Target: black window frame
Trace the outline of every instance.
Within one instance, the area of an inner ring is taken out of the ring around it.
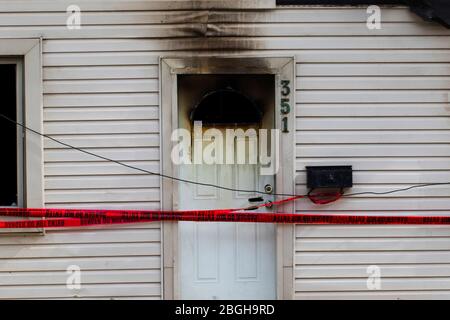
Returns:
[[[22,127],[16,125],[16,166],[17,174],[16,193],[17,191],[16,206],[0,205],[0,207],[6,208],[9,207],[25,207],[26,203],[25,198],[25,135]],[[0,65],[8,65],[15,66],[15,80],[16,84],[15,86],[16,94],[16,120],[20,123],[24,123],[24,63],[22,58],[2,58],[0,60]],[[11,123],[8,124],[6,119],[3,119],[3,125],[15,125]],[[4,137],[5,139],[9,137]]]

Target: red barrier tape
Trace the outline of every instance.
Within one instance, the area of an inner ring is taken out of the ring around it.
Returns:
[[[50,219],[42,220],[0,221],[0,228],[53,228],[76,227],[96,225],[103,225],[165,221],[186,221],[209,222],[243,222],[295,224],[320,224],[381,225],[398,224],[405,225],[410,224],[419,225],[450,225],[450,216],[371,216],[316,214],[265,213],[251,212],[236,212],[232,209],[228,210],[174,211],[137,211],[115,210],[87,210],[65,209],[0,209],[0,215],[7,216],[36,217],[45,217]]]
[[[180,220],[189,221],[210,221],[197,219],[207,219],[216,215],[228,214],[238,211],[247,210],[248,208],[225,209],[215,210],[175,211],[154,211],[120,210],[89,210],[67,209],[37,209],[15,208],[0,208],[0,216],[13,217],[42,218],[50,218],[50,220],[33,220],[11,221],[0,221],[0,229],[9,229],[50,228],[56,228],[77,227],[93,225],[135,223],[144,222],[167,221],[176,221]],[[280,205],[287,202],[292,202],[305,196],[296,196],[277,201],[260,204],[250,207],[252,210],[275,205]],[[222,220],[226,222],[231,220]]]

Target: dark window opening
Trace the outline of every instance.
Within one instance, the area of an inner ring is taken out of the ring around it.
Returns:
[[[2,172],[2,177],[0,187],[0,206],[16,206],[18,203],[18,160],[17,153],[18,149],[17,136],[17,129],[15,125],[0,117],[0,133],[2,144],[2,154],[0,158],[0,164]],[[0,101],[0,112],[4,115],[14,120],[17,120],[17,105],[16,96],[17,92],[16,81],[16,65],[12,65],[0,64],[0,82],[2,95]]]
[[[225,88],[212,91],[203,96],[196,106],[193,109],[190,116],[191,121],[200,121],[205,125],[241,124],[253,124],[260,123],[262,118],[263,114],[259,107],[248,97],[242,93],[231,88]]]
[[[201,121],[204,129],[215,127],[219,129],[242,127],[240,128],[266,126],[271,127],[275,114],[275,76],[271,74],[231,74],[185,74],[177,76],[177,84],[178,94],[177,98],[179,114],[178,125],[182,128],[193,130],[195,122]]]

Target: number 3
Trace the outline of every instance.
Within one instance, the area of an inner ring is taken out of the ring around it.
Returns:
[[[290,82],[289,80],[283,80],[281,81],[282,89],[281,93],[283,96],[287,96],[289,95],[291,91],[289,86]]]

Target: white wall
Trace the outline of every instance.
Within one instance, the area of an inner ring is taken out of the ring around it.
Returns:
[[[77,1],[83,11],[81,30],[67,30],[65,9],[72,2],[35,0],[14,1],[0,0],[0,37],[43,37],[44,107],[45,133],[82,148],[153,171],[159,171],[158,57],[162,55],[234,54],[295,56],[297,61],[297,192],[305,192],[304,166],[315,164],[352,164],[355,170],[355,192],[371,190],[381,191],[417,183],[450,181],[450,121],[448,117],[450,80],[450,31],[438,25],[426,23],[404,8],[383,8],[383,30],[367,30],[365,8],[281,8],[274,10],[240,11],[207,9],[216,6],[253,7],[252,1],[203,2],[195,1]],[[295,298],[426,297],[450,297],[450,227],[297,226]],[[74,231],[50,231],[44,236],[0,236],[0,298],[71,297],[117,297],[159,298],[161,294],[160,224]],[[160,204],[159,178],[137,174],[131,170],[90,157],[45,141],[45,204],[49,207],[122,208],[157,209]],[[440,186],[379,198],[361,197],[319,207],[305,201],[298,202],[298,212],[345,212],[445,214],[450,212],[449,187]],[[78,293],[67,290],[65,269],[70,263],[82,266],[85,285]],[[367,291],[365,270],[370,263],[381,266],[383,292]]]

